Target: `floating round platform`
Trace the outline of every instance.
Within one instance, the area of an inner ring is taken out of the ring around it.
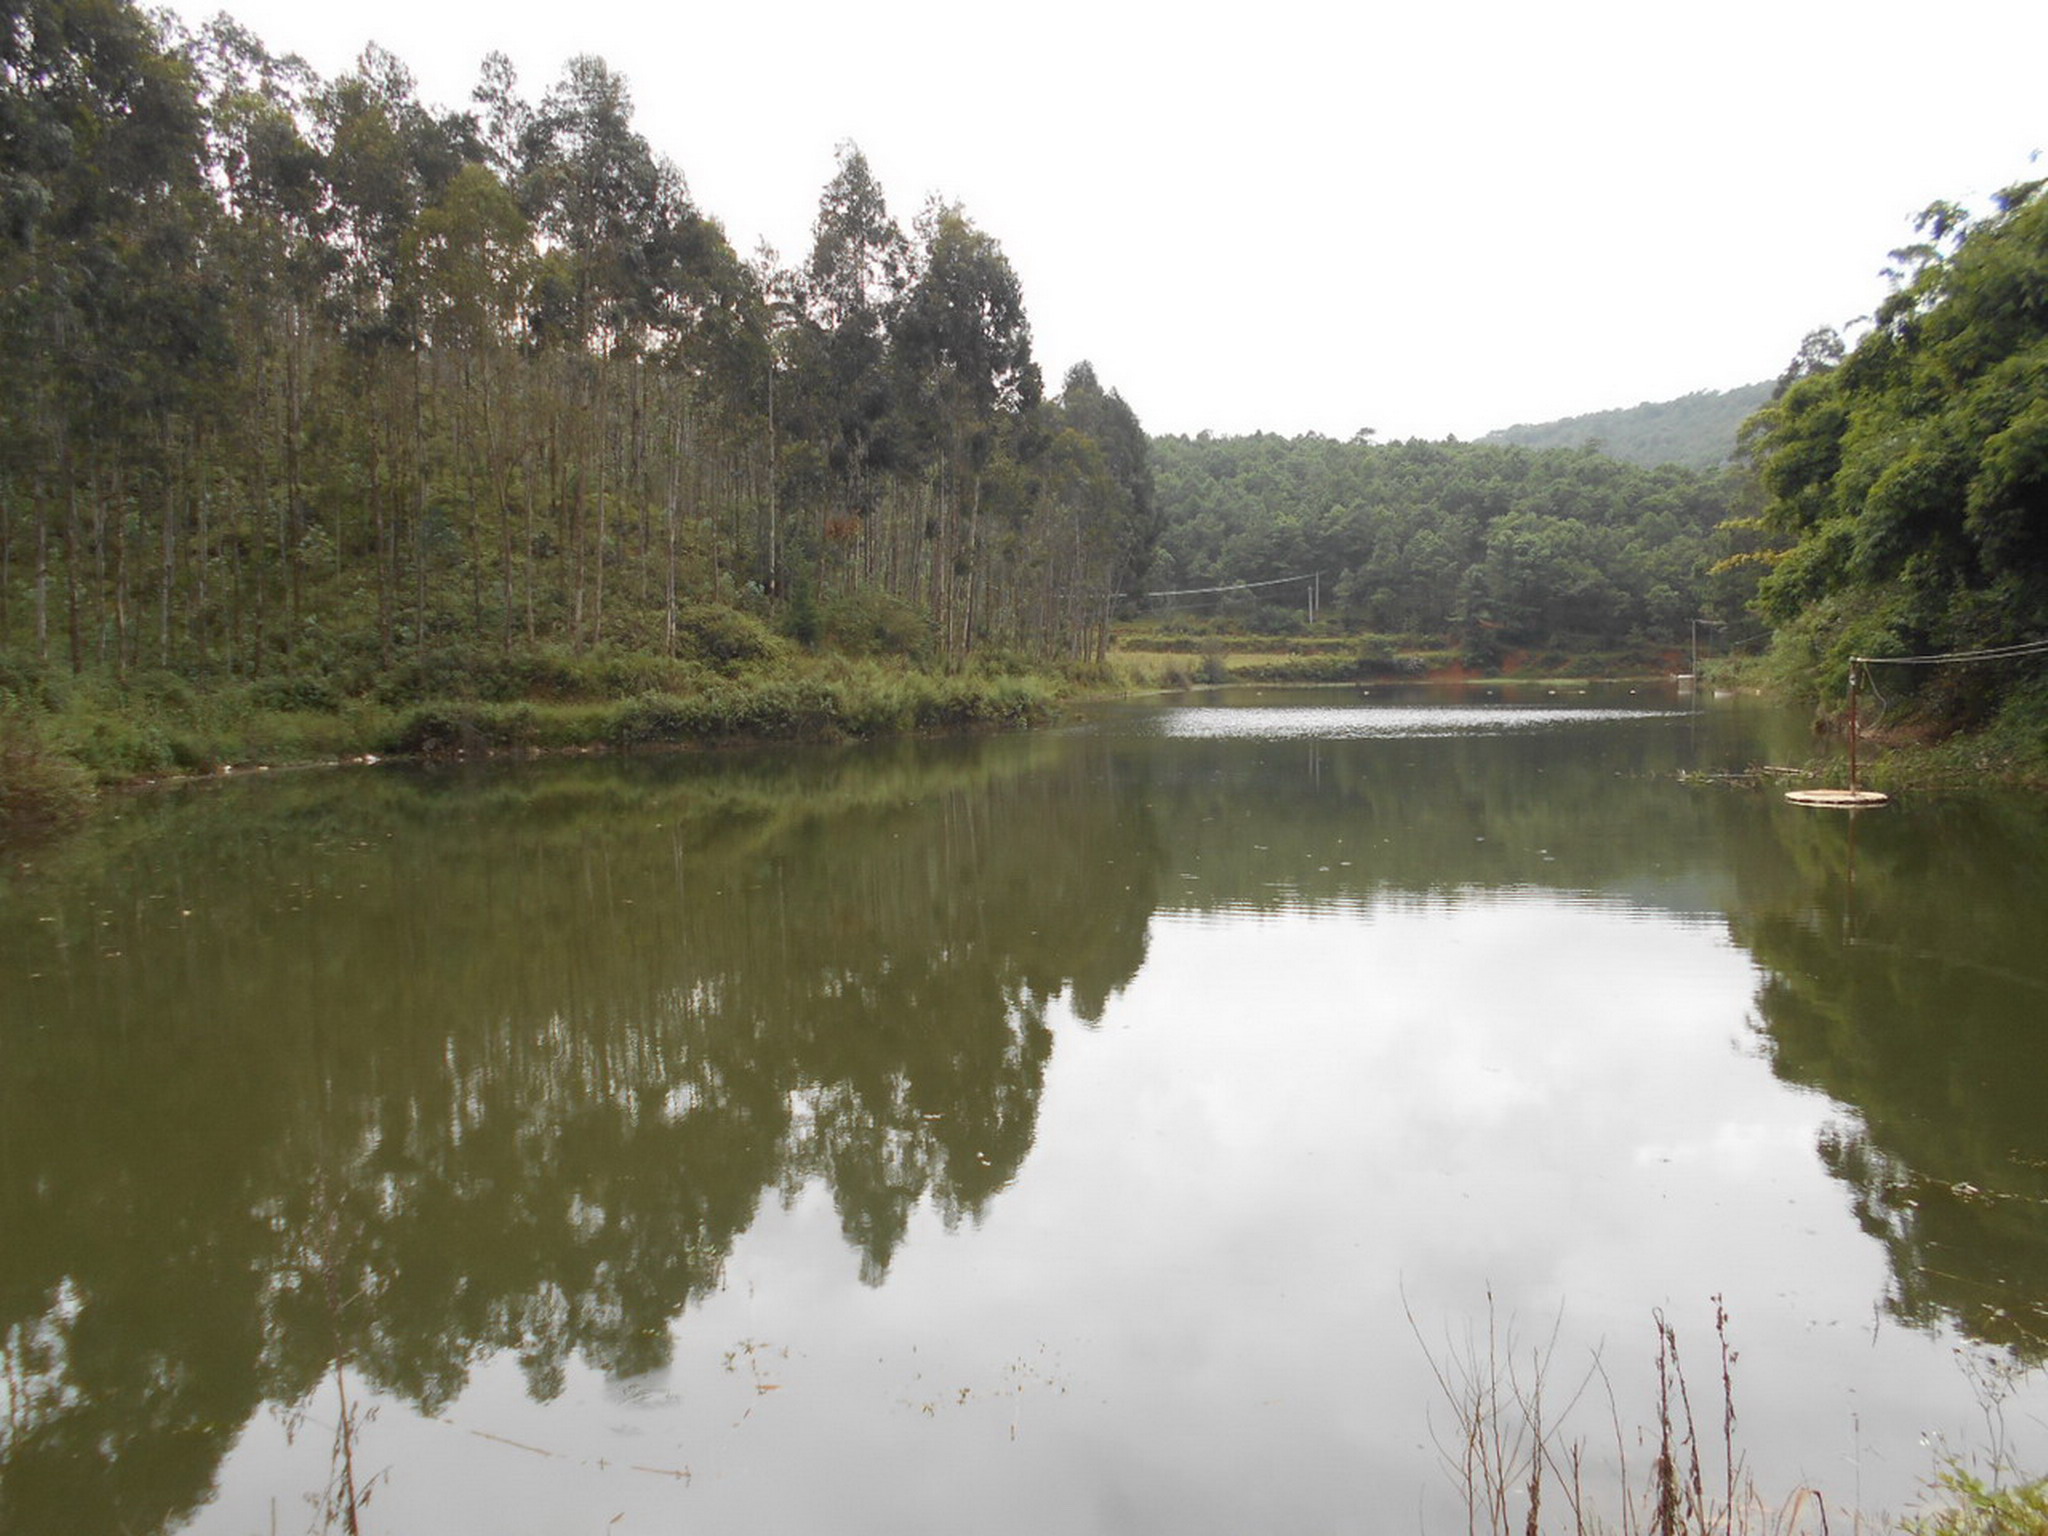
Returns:
[[[1888,804],[1891,797],[1884,793],[1870,790],[1829,789],[1789,790],[1784,797],[1792,803],[1814,807],[1851,809],[1876,807]]]

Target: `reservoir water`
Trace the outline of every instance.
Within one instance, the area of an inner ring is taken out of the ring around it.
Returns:
[[[1819,1489],[1836,1523],[1909,1507],[1949,1454],[2048,1472],[2048,1113],[2048,802],[1911,796],[1879,814],[1802,811],[1770,789],[1687,780],[1815,754],[1802,720],[1758,703],[1649,690],[1226,692],[1103,708],[1037,734],[833,749],[269,775],[130,798],[79,837],[11,860],[0,895],[0,1531],[248,1536],[349,1528],[392,1536],[668,1532],[1441,1532],[1465,1529],[1457,1428],[1474,1384],[1543,1384],[1546,1428],[1583,1443],[1594,1496],[1656,1454],[1658,1318],[1674,1329],[1704,1450],[1721,1453],[1723,1307],[1739,1452],[1765,1501]]]

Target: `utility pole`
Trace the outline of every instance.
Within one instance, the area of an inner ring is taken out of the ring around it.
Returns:
[[[1710,627],[1725,627],[1725,621],[1719,621],[1701,617],[1696,617],[1690,620],[1691,630],[1691,674],[1696,690],[1699,680],[1699,661],[1698,630],[1700,625],[1704,624]]]

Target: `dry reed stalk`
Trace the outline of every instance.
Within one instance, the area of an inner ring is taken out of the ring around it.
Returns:
[[[1635,1439],[1651,1438],[1655,1449],[1646,1487],[1630,1482],[1628,1433],[1599,1353],[1562,1413],[1551,1414],[1545,1393],[1563,1317],[1556,1319],[1542,1348],[1528,1352],[1526,1367],[1511,1324],[1502,1328],[1489,1291],[1486,1330],[1432,1351],[1410,1309],[1407,1316],[1457,1426],[1453,1437],[1434,1436],[1442,1464],[1463,1493],[1470,1536],[1544,1536],[1546,1516],[1561,1501],[1569,1511],[1568,1524],[1550,1526],[1577,1536],[1616,1532],[1621,1536],[1813,1536],[1829,1536],[1828,1510],[1819,1492],[1802,1486],[1783,1508],[1773,1509],[1757,1495],[1736,1445],[1733,1370],[1739,1355],[1729,1342],[1727,1312],[1719,1295],[1714,1298],[1722,1394],[1717,1502],[1706,1491],[1710,1475],[1675,1329],[1660,1311],[1652,1314],[1657,1334],[1656,1424],[1636,1430]],[[1611,1518],[1604,1518],[1587,1503],[1584,1441],[1565,1434],[1571,1414],[1596,1376],[1606,1391],[1616,1467]]]
[[[1736,1357],[1729,1344],[1727,1333],[1728,1316],[1721,1294],[1712,1297],[1715,1307],[1715,1327],[1720,1353],[1723,1394],[1723,1443],[1725,1482],[1724,1505],[1726,1512],[1725,1536],[1735,1536],[1734,1527],[1738,1459],[1735,1450],[1734,1434],[1736,1419],[1731,1371]]]

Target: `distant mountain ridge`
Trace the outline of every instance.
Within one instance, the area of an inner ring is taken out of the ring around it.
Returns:
[[[1698,391],[1673,400],[1613,409],[1537,424],[1519,424],[1481,436],[1481,443],[1516,444],[1539,448],[1576,447],[1593,442],[1611,457],[1649,467],[1671,464],[1709,471],[1723,466],[1735,451],[1737,431],[1744,420],[1769,401],[1775,381],[1765,381],[1721,391]]]

